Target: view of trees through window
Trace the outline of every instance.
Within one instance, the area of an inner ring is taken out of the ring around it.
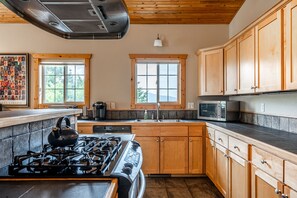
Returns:
[[[42,74],[43,90],[42,88],[43,94],[43,102],[53,104],[58,103],[62,103],[80,102],[84,102],[84,65],[82,64],[71,65],[59,64],[56,65],[52,64],[42,65],[43,75]]]
[[[137,84],[136,95],[136,99],[137,103],[146,103],[169,102],[178,102],[178,94],[179,86],[178,88],[179,72],[179,67],[180,67],[179,63],[173,62],[175,63],[165,63],[136,63],[136,80]]]

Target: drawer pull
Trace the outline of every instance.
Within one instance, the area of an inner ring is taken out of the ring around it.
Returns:
[[[225,156],[228,160],[229,158],[230,157],[226,154],[224,154],[224,158]]]
[[[282,196],[280,197],[284,198],[288,198],[290,197],[286,194],[282,194]]]
[[[280,190],[276,188],[275,190],[275,194],[281,194],[281,190]]]
[[[239,150],[239,147],[235,145],[233,148]]]
[[[159,142],[159,139],[156,139],[156,142]]]
[[[222,138],[218,138],[219,141],[223,142]]]
[[[208,133],[209,137],[211,137],[211,133]]]
[[[262,165],[263,164],[267,164],[267,161],[265,160],[261,160]]]

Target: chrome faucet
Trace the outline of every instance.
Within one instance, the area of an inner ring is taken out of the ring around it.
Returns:
[[[156,116],[157,121],[159,121],[159,113],[160,107],[160,103],[158,101],[157,105],[157,109]]]

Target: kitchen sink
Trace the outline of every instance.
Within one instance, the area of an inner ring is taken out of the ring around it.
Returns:
[[[150,123],[170,123],[183,122],[187,122],[187,120],[177,119],[163,119],[159,120],[153,119],[155,120],[149,119],[139,119],[135,120],[135,122]]]

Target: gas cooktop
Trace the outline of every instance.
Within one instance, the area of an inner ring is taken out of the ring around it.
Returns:
[[[74,145],[63,147],[53,147],[49,144],[44,145],[42,152],[36,152],[28,151],[26,155],[15,156],[13,163],[9,167],[9,175],[21,175],[26,174],[38,176],[39,175],[90,175],[94,174],[99,175],[104,175],[106,171],[110,168],[111,163],[120,152],[123,146],[123,142],[120,137],[110,137],[106,138],[94,137],[79,137],[78,142]]]

